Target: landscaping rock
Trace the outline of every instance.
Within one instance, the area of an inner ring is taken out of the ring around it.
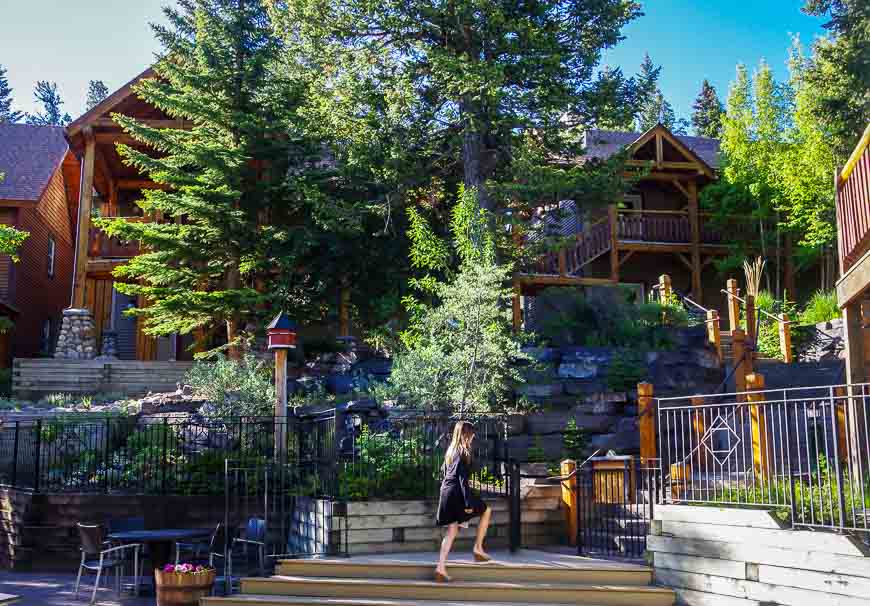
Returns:
[[[522,351],[539,363],[556,364],[560,361],[561,357],[560,350],[555,348],[534,347],[522,348]]]
[[[563,387],[562,383],[532,384],[525,384],[520,386],[519,393],[532,398],[547,398],[559,395],[563,393]]]

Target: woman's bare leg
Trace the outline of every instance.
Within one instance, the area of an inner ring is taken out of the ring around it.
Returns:
[[[447,576],[446,567],[446,562],[455,539],[459,531],[459,525],[456,523],[452,523],[447,526],[447,530],[442,541],[439,557],[439,561],[435,571],[446,576]]]
[[[478,526],[476,538],[473,549],[473,552],[480,555],[487,556],[483,546],[484,540],[490,523],[491,515],[491,509],[488,505],[480,518]]]

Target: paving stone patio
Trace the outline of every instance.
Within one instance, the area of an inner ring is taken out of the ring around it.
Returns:
[[[22,573],[18,572],[0,571],[0,592],[21,596],[20,606],[82,606],[89,602],[94,576],[83,578],[82,585],[78,599],[74,597],[75,575],[49,572]],[[107,589],[102,582],[97,594],[97,604],[104,606],[152,606],[157,602],[153,596],[137,598],[128,593],[124,593],[119,600],[113,589]]]

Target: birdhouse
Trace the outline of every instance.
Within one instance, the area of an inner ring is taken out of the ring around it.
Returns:
[[[272,350],[277,349],[296,349],[296,324],[288,317],[286,313],[280,312],[267,327],[268,345],[268,349]]]

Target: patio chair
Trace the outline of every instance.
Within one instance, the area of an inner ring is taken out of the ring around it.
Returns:
[[[106,523],[109,535],[115,532],[145,530],[145,517],[129,517],[127,518],[109,518]],[[150,556],[149,550],[147,545],[141,544],[139,555],[138,576],[141,582],[150,587],[150,583],[143,574],[145,562]],[[123,557],[126,563],[133,565],[133,554],[129,552],[123,552]],[[118,541],[110,541],[112,547],[122,545],[125,543]],[[125,589],[133,587],[124,585]]]
[[[227,579],[229,579],[231,589],[237,586],[239,578],[234,575],[234,570],[238,571],[241,563],[246,564],[250,562],[250,548],[256,548],[256,560],[257,570],[260,576],[265,576],[266,544],[265,545],[266,532],[265,519],[253,517],[248,520],[240,536],[232,536],[237,526],[233,526],[228,536],[219,529],[213,542],[212,549],[209,554],[209,566],[216,567],[216,562],[224,562],[224,574],[215,579],[215,587],[226,586]],[[224,545],[229,546],[228,554],[223,553]],[[250,574],[247,569],[243,574]]]
[[[220,538],[220,542],[216,542],[218,538],[223,536],[221,533],[222,523],[218,523],[214,531],[207,540],[203,540],[175,543],[175,564],[181,564],[182,554],[185,554],[185,558],[187,562],[196,563],[206,563],[209,559],[209,554],[217,551],[216,546],[221,549],[223,545],[223,538]]]
[[[94,604],[96,600],[96,593],[99,586],[101,576],[105,570],[107,581],[109,572],[114,572],[115,578],[116,592],[120,597],[121,587],[121,576],[125,562],[124,554],[132,550],[133,556],[134,590],[138,597],[139,561],[140,544],[130,544],[114,546],[105,541],[105,533],[103,527],[96,525],[88,525],[77,523],[81,544],[81,558],[75,586],[75,594],[78,598],[82,572],[96,573],[90,604]]]

